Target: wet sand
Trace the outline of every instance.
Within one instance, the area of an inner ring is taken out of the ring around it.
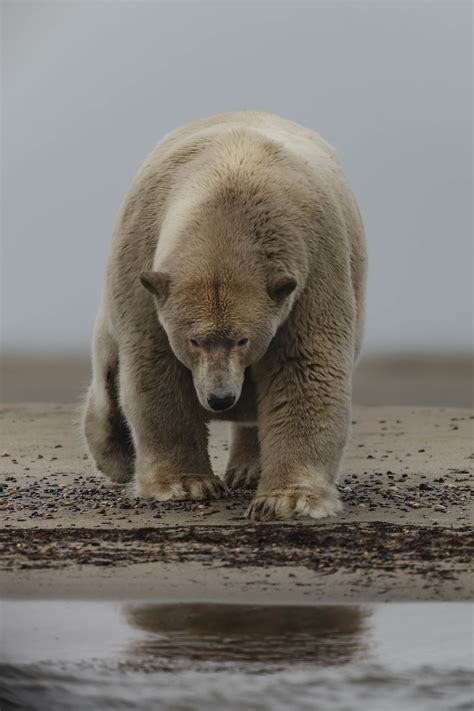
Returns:
[[[79,413],[75,405],[8,405],[2,408],[2,450],[0,454],[0,594],[4,597],[156,598],[303,601],[468,599],[473,591],[469,564],[473,546],[471,493],[474,465],[474,416],[470,410],[396,407],[355,407],[353,415],[352,438],[346,453],[339,482],[344,511],[338,518],[254,524],[242,517],[252,494],[241,489],[223,501],[148,503],[128,498],[125,490],[97,474],[85,454],[78,429]],[[219,423],[211,428],[211,457],[216,473],[223,474],[227,455],[227,425]]]
[[[416,353],[401,355],[373,355],[363,356],[354,374],[353,387],[353,402],[363,405],[400,405],[470,407],[474,405],[472,354],[437,355]],[[3,402],[50,402],[67,403],[76,401],[86,390],[90,381],[90,355],[80,356],[40,356],[10,355],[2,358],[1,372],[2,380],[1,386]]]

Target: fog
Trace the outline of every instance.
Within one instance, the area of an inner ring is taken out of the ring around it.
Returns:
[[[275,112],[317,130],[336,148],[357,197],[366,225],[370,259],[366,352],[458,351],[468,349],[472,338],[472,137],[471,2],[211,2],[3,2],[2,131],[3,225],[3,348],[10,352],[83,352],[88,349],[101,287],[110,237],[121,200],[142,160],[165,133],[182,124],[213,113],[249,108]]]

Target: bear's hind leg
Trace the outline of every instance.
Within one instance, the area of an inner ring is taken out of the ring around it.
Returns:
[[[224,480],[227,485],[231,488],[244,488],[253,489],[257,487],[260,475],[260,447],[258,437],[258,427],[254,426],[247,426],[236,423],[232,425],[232,435],[230,453]]]
[[[130,431],[120,406],[118,396],[118,373],[119,363],[115,345],[109,334],[97,333],[94,348],[93,379],[88,392],[84,413],[83,428],[88,447],[98,469],[113,481],[119,483],[127,483],[132,479],[134,467],[134,449]]]

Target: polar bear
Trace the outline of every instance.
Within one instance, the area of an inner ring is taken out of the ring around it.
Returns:
[[[218,115],[175,130],[160,142],[139,171],[123,204],[114,233],[103,294],[95,328],[93,347],[93,375],[83,416],[86,442],[98,468],[115,482],[132,482],[136,495],[161,500],[226,496],[230,487],[257,487],[246,515],[255,520],[309,516],[315,518],[337,514],[341,507],[335,483],[350,424],[352,374],[361,346],[367,259],[363,226],[358,207],[333,150],[317,133],[267,112],[240,111]],[[230,420],[233,434],[224,482],[213,473],[208,454],[208,424],[211,419]]]

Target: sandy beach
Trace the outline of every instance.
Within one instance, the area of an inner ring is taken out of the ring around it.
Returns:
[[[473,440],[474,414],[462,408],[354,407],[352,435],[343,463],[339,484],[345,511],[332,519],[252,524],[242,516],[252,494],[240,489],[223,501],[150,503],[128,498],[125,490],[96,473],[85,453],[78,428],[79,410],[70,404],[36,404],[3,406],[0,496],[1,525],[0,532],[0,592],[3,597],[159,598],[298,601],[405,600],[463,600],[472,595],[472,579],[469,566],[473,543],[471,491],[474,466]],[[211,428],[211,456],[216,473],[223,474],[227,453],[227,425],[219,423]]]

